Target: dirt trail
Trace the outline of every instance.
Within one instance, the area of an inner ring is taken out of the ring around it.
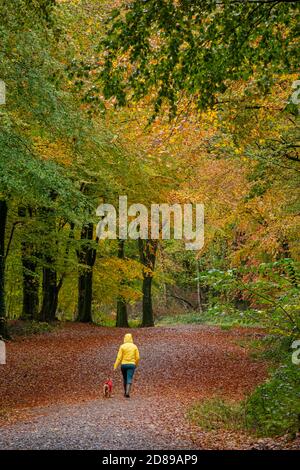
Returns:
[[[246,349],[241,346],[240,339],[257,334],[254,330],[237,329],[230,331],[223,331],[216,327],[200,326],[181,326],[132,330],[134,339],[140,350],[141,364],[137,371],[131,399],[125,399],[122,394],[121,373],[117,373],[114,382],[114,397],[105,401],[101,395],[102,383],[111,370],[119,344],[126,330],[120,329],[102,328],[90,325],[68,324],[58,330],[48,334],[19,339],[7,345],[7,366],[1,366],[0,393],[2,416],[2,426],[0,430],[0,449],[54,448],[59,449],[155,449],[248,448],[257,444],[248,437],[229,432],[206,433],[188,424],[185,415],[187,407],[195,401],[218,395],[240,399],[266,377],[266,364],[250,360]],[[9,410],[7,416],[3,410]]]

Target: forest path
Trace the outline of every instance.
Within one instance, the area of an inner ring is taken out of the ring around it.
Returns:
[[[184,415],[189,405],[206,397],[221,396],[240,399],[266,378],[266,364],[251,360],[246,348],[242,347],[241,340],[259,334],[258,330],[240,328],[227,331],[214,327],[198,325],[188,325],[130,330],[141,353],[141,363],[135,374],[131,399],[124,399],[120,371],[116,373],[114,380],[114,396],[106,400],[102,396],[102,384],[111,370],[120,343],[126,330],[118,328],[105,328],[80,324],[67,324],[53,332],[19,339],[7,344],[7,365],[3,367],[0,379],[0,394],[3,425],[0,429],[0,449],[160,449],[248,448],[255,444],[249,437],[229,432],[206,433],[188,423]]]

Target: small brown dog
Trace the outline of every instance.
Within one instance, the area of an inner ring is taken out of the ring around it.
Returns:
[[[110,398],[112,394],[112,379],[110,378],[108,378],[105,382],[103,386],[103,394],[104,398]]]

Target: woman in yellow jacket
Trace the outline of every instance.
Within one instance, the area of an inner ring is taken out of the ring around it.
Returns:
[[[140,357],[139,352],[137,346],[133,342],[132,334],[127,333],[124,338],[124,343],[120,346],[116,360],[114,366],[115,371],[121,363],[121,369],[123,377],[124,387],[124,396],[128,398],[130,397],[130,390],[135,369],[138,365]]]

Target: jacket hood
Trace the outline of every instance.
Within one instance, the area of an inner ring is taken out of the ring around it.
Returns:
[[[129,334],[125,334],[124,339],[124,343],[133,343],[133,341],[132,334],[128,333]]]

